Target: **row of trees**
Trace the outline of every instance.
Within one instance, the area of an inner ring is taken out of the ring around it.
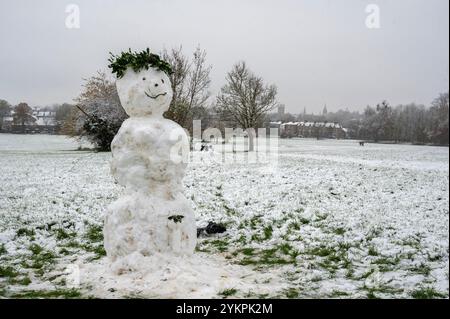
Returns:
[[[414,104],[400,105],[393,107],[386,101],[384,101],[374,107],[368,105],[363,112],[344,110],[340,110],[336,112],[327,112],[325,107],[321,114],[310,114],[305,111],[298,115],[286,113],[281,117],[276,113],[272,113],[267,116],[268,121],[275,121],[280,120],[283,122],[306,121],[313,122],[332,122],[339,123],[347,129],[349,138],[377,141],[382,141],[405,142],[422,144],[429,143],[439,145],[449,145],[449,93],[440,94],[432,103],[430,107]]]
[[[449,145],[449,93],[439,95],[432,103],[431,107],[427,108],[422,105],[411,104],[392,107],[385,101],[375,107],[375,108],[368,106],[365,110],[361,121],[356,129],[355,135],[361,138],[370,139],[376,141],[383,140],[399,142],[426,143],[445,145]]]

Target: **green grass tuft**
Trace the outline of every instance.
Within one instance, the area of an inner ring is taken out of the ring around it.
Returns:
[[[18,237],[22,236],[26,236],[30,237],[35,235],[35,233],[34,229],[33,229],[22,228],[18,229],[16,233]]]
[[[219,295],[226,297],[228,297],[236,294],[237,293],[237,289],[232,288],[230,289],[226,289],[220,292],[219,291]]]
[[[10,266],[5,266],[7,267],[0,266],[0,278],[13,278],[18,276],[20,274]]]
[[[371,256],[379,256],[379,254],[377,250],[372,245],[370,248],[369,246],[368,255]]]
[[[337,235],[343,235],[345,233],[345,229],[340,227],[333,230],[333,232]]]
[[[271,225],[264,227],[264,240],[268,240],[268,239],[272,238],[273,230],[273,229]]]
[[[435,290],[434,288],[428,287],[423,287],[412,292],[411,295],[414,299],[438,299],[447,298],[448,296]]]
[[[287,298],[291,299],[295,299],[299,297],[299,292],[294,288],[289,288],[285,290],[285,294]]]
[[[38,299],[61,298],[65,299],[76,298],[80,298],[81,294],[78,290],[74,289],[60,289],[58,290],[49,291],[37,290],[33,290],[23,291],[12,295],[13,298]]]
[[[427,276],[431,273],[431,268],[427,265],[423,263],[420,264],[420,265],[410,269],[412,271],[422,275]]]
[[[85,235],[85,237],[91,241],[92,242],[102,242],[103,240],[103,230],[102,226],[96,225],[89,225],[88,229]]]

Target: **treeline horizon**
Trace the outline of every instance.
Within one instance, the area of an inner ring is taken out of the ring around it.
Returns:
[[[370,140],[377,142],[382,141],[407,142],[419,144],[424,144],[449,145],[449,92],[440,94],[432,102],[429,106],[414,103],[391,106],[387,101],[383,101],[375,106],[368,105],[362,112],[358,111],[340,110],[333,112],[328,112],[325,107],[321,114],[315,115],[304,112],[300,114],[285,113],[282,117],[277,113],[272,113],[267,116],[268,120],[273,121],[280,121],[284,123],[291,122],[331,122],[338,123],[343,127],[347,129],[348,138]]]
[[[269,126],[271,121],[293,122],[298,121],[321,122],[336,122],[347,129],[347,138],[381,141],[405,142],[425,144],[449,145],[449,92],[439,94],[428,106],[412,104],[393,106],[382,100],[376,106],[366,106],[363,111],[351,111],[347,109],[329,112],[325,109],[318,115],[304,111],[298,114],[285,113],[280,117],[278,113],[274,113],[281,104],[277,98],[277,86],[267,82],[251,70],[244,61],[239,61],[234,64],[230,71],[225,74],[225,84],[216,96],[212,96],[210,90],[212,65],[207,63],[206,52],[199,47],[190,55],[186,55],[180,47],[161,52],[162,59],[166,61],[172,66],[173,72],[170,76],[172,86],[173,96],[170,106],[164,116],[176,122],[191,132],[193,120],[202,120],[202,128],[215,127],[223,131],[225,127],[252,129]],[[122,108],[117,92],[114,79],[106,73],[101,71],[85,80],[82,90],[74,103],[65,103],[42,107],[42,110],[52,110],[56,112],[56,119],[61,125],[60,133],[72,136],[86,136],[101,150],[109,150],[112,139],[128,116]],[[24,103],[13,106],[4,100],[0,100],[0,131],[3,118],[10,115],[12,108],[15,112],[14,123],[24,125],[31,112],[31,107]]]
[[[351,111],[347,108],[329,112],[324,109],[321,114],[309,113],[305,110],[301,113],[284,113],[281,118],[279,113],[267,113],[263,126],[270,126],[269,122],[326,122],[339,123],[342,127],[347,129],[347,138],[377,141],[409,142],[411,143],[422,144],[449,145],[448,118],[448,93],[443,93],[428,106],[413,103],[390,106],[386,100],[375,106],[366,106],[365,111]],[[66,103],[55,103],[50,106],[43,107],[39,110],[56,112],[55,120],[63,122],[70,116],[76,104]],[[202,112],[205,118],[197,118],[204,122],[202,126],[207,126],[212,121],[208,110],[215,112],[213,105]],[[8,105],[9,112],[22,103],[15,106],[11,105],[4,100],[0,100],[0,113],[2,105]]]

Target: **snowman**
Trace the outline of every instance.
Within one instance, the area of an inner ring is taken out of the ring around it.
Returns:
[[[168,75],[171,71],[170,65],[148,50],[137,53],[129,51],[110,58],[112,72],[117,74],[116,88],[122,105],[129,117],[122,125],[111,144],[112,155],[111,172],[116,181],[124,188],[120,197],[107,208],[104,227],[104,245],[108,256],[113,261],[136,253],[145,256],[158,256],[158,254],[191,255],[194,251],[196,244],[196,231],[195,218],[189,202],[183,194],[182,180],[185,172],[187,154],[189,150],[189,142],[186,132],[176,123],[163,117],[163,113],[168,110],[172,97],[172,89]]]

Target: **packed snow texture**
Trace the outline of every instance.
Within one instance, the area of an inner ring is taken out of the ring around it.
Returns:
[[[109,206],[105,217],[104,242],[107,255],[116,263],[122,263],[117,257],[125,257],[136,252],[144,256],[149,256],[155,253],[164,254],[191,255],[196,247],[196,231],[195,218],[189,201],[184,197],[182,181],[187,163],[183,158],[183,152],[189,152],[189,141],[185,131],[176,123],[162,117],[163,112],[168,110],[172,94],[170,80],[166,74],[153,68],[136,72],[128,68],[123,77],[116,81],[120,100],[130,118],[126,119],[111,144],[112,155],[111,172],[119,184],[125,188],[120,198]],[[127,271],[118,267],[117,274]],[[157,258],[152,261],[161,260]]]
[[[202,227],[212,220],[226,224],[227,233],[200,238],[192,259],[184,264],[175,256],[176,263],[160,262],[165,265],[152,275],[152,259],[159,256],[135,257],[148,265],[147,272],[125,272],[119,277],[108,269],[109,261],[103,254],[102,228],[105,207],[119,196],[121,189],[111,177],[109,166],[111,154],[77,151],[78,143],[62,136],[0,134],[0,269],[0,296],[27,296],[31,292],[64,297],[75,292],[68,289],[67,266],[78,265],[81,277],[74,291],[86,297],[232,297],[331,298],[395,298],[448,297],[449,255],[449,151],[447,147],[369,144],[361,148],[356,141],[298,139],[280,140],[278,167],[270,172],[264,164],[245,164],[237,159],[235,163],[220,164],[209,160],[209,152],[199,152],[195,155],[205,159],[188,164],[184,181],[185,193],[196,213],[196,225]],[[132,257],[115,266],[132,269],[135,262]],[[184,278],[186,285],[182,286],[176,278]],[[210,276],[205,272],[205,268],[212,270]]]

